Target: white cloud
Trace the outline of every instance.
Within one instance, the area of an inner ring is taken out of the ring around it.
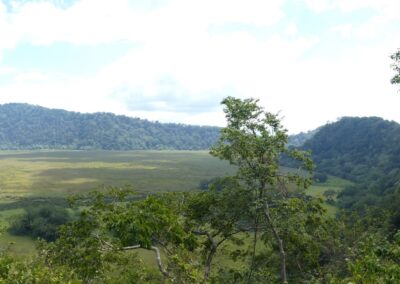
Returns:
[[[311,49],[318,49],[323,38],[312,38],[304,36],[301,29],[290,19],[285,18],[284,1],[246,0],[206,0],[200,1],[172,0],[156,6],[138,9],[130,4],[128,0],[108,1],[83,0],[65,9],[58,7],[49,2],[32,2],[16,5],[12,14],[7,14],[4,5],[0,3],[0,50],[14,47],[22,42],[40,45],[50,45],[56,42],[65,42],[77,45],[94,45],[124,40],[140,44],[115,61],[91,75],[82,76],[60,73],[49,73],[40,69],[28,72],[0,65],[0,76],[6,73],[13,79],[0,84],[0,102],[16,101],[80,111],[110,111],[157,120],[199,124],[211,124],[224,125],[223,113],[217,110],[221,98],[230,95],[241,97],[259,97],[268,110],[275,112],[281,111],[291,132],[295,132],[311,128],[344,115],[379,115],[400,121],[396,106],[400,105],[400,96],[396,95],[389,83],[390,73],[388,55],[400,45],[399,39],[386,37],[383,42],[351,47],[331,58],[310,54]],[[305,0],[310,8],[321,13],[330,9],[346,12],[367,7],[376,11],[367,26],[345,24],[331,29],[350,38],[382,33],[384,27],[398,18],[397,1],[382,0],[378,1]],[[269,32],[255,35],[244,28],[224,33],[210,33],[210,28],[228,25],[250,27]]]
[[[344,24],[342,25],[337,25],[332,27],[331,30],[331,31],[335,33],[339,33],[342,37],[347,39],[354,35],[355,29],[354,25],[350,24]]]
[[[6,15],[4,4],[0,4],[0,11],[1,19],[8,18],[8,24],[0,23],[3,33],[14,34],[13,42],[25,41],[37,44],[49,44],[60,41],[78,44],[95,44],[120,40],[131,40],[137,42],[146,42],[150,40],[163,40],[167,39],[176,40],[184,36],[191,36],[201,30],[206,31],[209,26],[231,23],[251,24],[261,26],[270,26],[279,21],[284,16],[281,7],[283,0],[264,1],[260,0],[221,0],[217,1],[205,0],[201,1],[171,0],[166,5],[157,6],[153,9],[134,9],[127,0],[110,1],[88,0],[83,0],[66,9],[57,6],[52,2],[21,2],[13,7],[13,13]]]
[[[1,1],[0,2],[0,61],[1,63],[2,50],[15,47],[16,42],[16,38],[15,35],[10,27],[9,18],[5,4]]]
[[[304,1],[309,8],[314,11],[319,13],[327,10],[331,8],[332,6],[332,4],[330,0],[304,0]]]
[[[316,12],[323,12],[328,10],[337,9],[343,12],[351,12],[362,9],[371,9],[379,14],[385,14],[394,16],[397,18],[399,17],[398,12],[400,5],[399,1],[395,0],[340,0],[301,0],[311,9]]]
[[[37,45],[50,45],[56,42],[66,42],[78,45],[87,44],[93,45],[124,40],[141,43],[141,47],[133,50],[91,78],[67,78],[68,83],[55,76],[49,76],[46,84],[42,78],[37,78],[38,72],[18,74],[12,86],[8,85],[2,89],[15,99],[33,101],[23,94],[28,91],[32,98],[41,96],[40,101],[46,101],[49,106],[74,99],[60,99],[61,94],[82,93],[87,89],[86,96],[99,96],[105,99],[122,90],[114,99],[122,98],[122,102],[134,102],[141,99],[150,101],[145,105],[161,109],[171,109],[171,104],[187,100],[182,106],[182,110],[199,105],[205,107],[221,98],[214,98],[215,94],[223,92],[229,88],[229,75],[242,66],[232,66],[231,70],[226,68],[241,59],[243,52],[253,52],[249,49],[249,43],[240,43],[252,38],[247,35],[234,35],[229,39],[221,39],[210,36],[207,30],[212,26],[230,23],[249,24],[263,27],[275,24],[284,16],[281,7],[283,0],[265,1],[260,0],[240,1],[222,0],[217,2],[209,0],[197,1],[172,0],[152,9],[137,9],[131,6],[128,0],[106,1],[82,0],[65,10],[50,1],[14,3],[12,14],[6,14],[4,5],[0,6],[0,13],[6,16],[0,36],[9,35],[9,45],[0,45],[0,53],[2,48],[10,48],[22,42],[26,42]],[[175,84],[159,83],[168,78]]]
[[[294,23],[289,23],[286,27],[284,31],[285,34],[289,36],[293,36],[297,35],[298,31],[297,25]]]
[[[391,44],[387,42],[370,46],[356,46],[334,58],[316,58],[304,61],[288,72],[287,76],[291,78],[290,84],[282,85],[280,107],[285,117],[285,122],[290,126],[294,126],[290,130],[296,132],[302,130],[302,123],[310,128],[316,127],[328,121],[332,121],[341,116],[378,116],[393,120],[400,121],[400,115],[397,110],[400,103],[400,97],[389,83],[391,73],[389,68],[390,60],[387,55],[392,51]]]

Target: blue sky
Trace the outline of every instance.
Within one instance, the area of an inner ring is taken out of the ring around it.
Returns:
[[[0,4],[0,103],[23,102],[83,112],[107,111],[154,120],[205,125],[224,125],[224,117],[219,103],[225,96],[256,97],[270,112],[279,112],[290,133],[305,131],[343,116],[379,116],[400,122],[400,93],[389,82],[392,75],[389,56],[400,47],[400,1],[396,0],[139,0],[52,0],[2,0]]]

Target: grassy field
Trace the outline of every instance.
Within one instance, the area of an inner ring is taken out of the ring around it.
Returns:
[[[132,185],[135,190],[145,193],[164,191],[176,191],[195,190],[201,180],[233,173],[234,169],[225,162],[211,156],[205,151],[132,151],[128,152],[112,151],[1,151],[0,156],[0,226],[4,229],[0,233],[0,246],[4,247],[11,243],[16,243],[11,246],[11,251],[17,255],[28,253],[34,250],[34,244],[32,240],[26,237],[18,237],[9,235],[6,229],[17,215],[23,213],[23,208],[38,202],[63,203],[66,196],[89,191],[97,188],[102,185],[121,186],[127,184]]]
[[[311,196],[321,198],[324,200],[326,199],[324,196],[324,192],[328,190],[333,190],[337,192],[338,193],[343,190],[343,188],[347,186],[352,185],[352,182],[332,176],[328,176],[328,180],[326,182],[322,183],[317,183],[313,185],[309,188],[307,189],[306,193]],[[337,210],[335,206],[325,203],[324,202],[324,206],[327,210],[327,214],[332,217],[336,214]]]
[[[181,191],[196,190],[201,180],[233,174],[235,169],[219,159],[212,157],[207,151],[132,151],[128,152],[112,151],[2,151],[0,155],[0,225],[3,229],[0,238],[0,247],[4,247],[12,242],[17,243],[11,247],[11,251],[17,255],[32,252],[35,248],[32,240],[26,237],[18,237],[9,235],[5,229],[18,214],[22,214],[25,207],[38,202],[65,203],[65,196],[89,191],[103,185],[121,186],[129,183],[138,191],[144,193],[167,191]],[[340,191],[349,182],[330,176],[326,183],[313,185],[306,191],[310,195],[323,198],[323,192],[329,189]],[[328,214],[334,215],[336,208],[327,204]]]
[[[38,152],[0,152],[0,200],[14,200],[21,197],[64,197],[69,194],[74,194],[90,190],[102,184],[118,186],[129,184],[133,185],[135,189],[142,192],[177,191],[192,190],[196,188],[201,180],[233,173],[233,168],[229,167],[227,163],[211,156],[205,151],[136,151],[126,152],[104,151],[40,151]]]

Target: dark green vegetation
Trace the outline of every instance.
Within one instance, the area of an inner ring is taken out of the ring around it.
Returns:
[[[400,84],[400,49],[398,49],[395,53],[391,55],[391,58],[393,61],[392,67],[395,72],[395,75],[392,77],[391,82],[393,84]]]
[[[334,123],[328,124],[321,128],[310,140],[306,141],[302,149],[312,150],[312,157],[317,166],[317,170],[358,182],[364,180],[371,175],[375,178],[383,176],[400,166],[400,125],[392,121],[388,121],[375,117],[366,117],[362,118],[352,117],[345,117]]]
[[[208,149],[218,138],[220,129],[216,127],[181,125],[183,124],[165,124],[124,116],[120,116],[109,113],[84,114],[40,107],[26,104],[6,104],[0,106],[0,149],[80,149],[133,150],[154,149],[199,150]]]
[[[77,185],[83,186],[78,191],[85,193],[69,200],[76,217],[61,227],[54,242],[40,242],[37,251],[33,252],[30,259],[17,259],[4,252],[0,255],[0,279],[6,283],[400,283],[400,232],[393,221],[396,209],[381,200],[370,207],[343,206],[343,198],[351,189],[370,190],[363,182],[367,178],[371,184],[370,169],[389,176],[384,165],[396,169],[396,158],[392,158],[396,135],[392,140],[386,137],[396,134],[396,125],[377,119],[346,119],[322,128],[303,145],[316,148],[317,174],[312,174],[313,164],[308,153],[288,146],[288,137],[276,115],[266,112],[252,99],[242,100],[229,97],[223,101],[228,126],[222,129],[220,138],[210,151],[211,155],[220,158],[220,162],[203,152],[115,152],[109,155],[102,152],[43,152],[46,156],[39,159],[36,153],[9,153],[3,155],[3,162],[22,169],[16,177],[26,181],[31,178],[40,184],[34,194],[21,190],[19,201],[11,202],[12,190],[5,194],[9,199],[3,206],[4,212],[16,210],[18,204],[52,202],[66,205],[59,199]],[[64,168],[77,169],[63,175],[61,170],[55,177],[66,182],[52,193],[46,192],[45,185],[58,185],[44,182],[53,175],[40,175],[50,168]],[[114,175],[120,177],[112,180],[116,186],[89,193],[85,190],[90,183],[108,179]],[[122,176],[131,184],[145,180],[138,193],[122,185]],[[392,183],[378,183],[383,193],[395,197],[397,190],[389,190]],[[363,142],[364,136],[375,137],[376,130],[382,141]],[[342,145],[335,134],[354,135]],[[281,161],[293,161],[291,169],[281,167]],[[50,215],[37,210],[35,216],[41,220]],[[140,171],[134,182],[125,176]],[[154,182],[159,176],[165,178],[158,188]],[[350,182],[333,176],[332,173],[349,178]],[[163,186],[169,186],[172,192],[163,192]],[[346,210],[337,211],[336,204],[340,205]],[[347,170],[340,170],[347,163],[351,163]],[[319,152],[318,147],[325,147],[328,142],[330,146]],[[9,178],[7,183],[18,188]],[[321,182],[310,186],[314,179]],[[185,183],[175,183],[185,177]],[[21,213],[24,221],[28,215]],[[114,174],[107,177],[108,170]],[[332,125],[337,127],[333,132]]]
[[[354,182],[354,184],[338,194],[338,205],[344,208],[348,208],[362,212],[366,210],[387,211],[391,224],[400,229],[400,214],[398,210],[400,206],[400,125],[395,122],[389,121],[374,117],[368,118],[343,118],[337,122],[329,124],[321,128],[318,133],[304,144],[302,149],[311,150],[318,171],[337,176]]]
[[[28,235],[35,239],[39,238],[48,241],[53,241],[57,238],[58,234],[58,230],[60,226],[66,223],[71,220],[71,218],[68,212],[65,208],[57,206],[45,205],[47,206],[33,207],[33,206],[25,208],[26,212],[19,218],[14,221],[11,226],[9,230],[11,234],[18,235]]]

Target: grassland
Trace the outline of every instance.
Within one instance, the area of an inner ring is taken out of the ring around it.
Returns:
[[[65,196],[89,191],[97,188],[102,185],[122,186],[129,183],[136,190],[143,193],[166,191],[176,191],[195,190],[201,180],[233,173],[234,169],[224,162],[211,156],[205,151],[132,151],[128,152],[112,151],[2,151],[0,155],[0,224],[3,229],[0,239],[0,246],[3,247],[12,242],[17,243],[10,248],[16,254],[23,254],[34,250],[33,241],[26,237],[17,237],[9,235],[4,228],[8,227],[13,218],[23,212],[23,208],[32,204],[49,202],[63,204]]]
[[[201,180],[232,173],[233,169],[226,163],[209,155],[206,151],[135,151],[127,152],[105,151],[41,151],[37,152],[0,152],[0,200],[11,200],[22,197],[64,197],[69,194],[74,194],[90,190],[100,185],[110,185],[119,186],[130,183],[137,190],[141,192],[175,191],[194,190]]]
[[[154,192],[169,191],[181,191],[196,190],[201,180],[232,174],[236,170],[225,162],[211,156],[205,151],[131,151],[127,152],[113,151],[2,151],[0,155],[0,226],[6,228],[15,216],[22,213],[25,207],[40,202],[63,203],[66,196],[89,191],[103,185],[121,186],[125,184],[130,184],[138,191],[145,194]],[[17,243],[10,249],[16,254],[24,254],[35,250],[32,240],[26,237],[19,237],[11,236],[4,229],[0,239],[0,247],[4,247],[11,242]],[[349,182],[329,176],[327,183],[313,185],[307,192],[311,196],[323,197],[323,192],[329,189],[340,190]],[[332,206],[327,205],[328,213],[333,215],[336,209]]]
[[[333,190],[337,192],[338,193],[343,190],[343,188],[347,186],[352,185],[352,182],[332,176],[328,176],[328,180],[326,182],[322,183],[316,183],[309,188],[307,189],[306,193],[311,196],[321,198],[324,200],[326,199],[324,196],[324,192],[328,190]],[[332,217],[336,214],[337,210],[338,209],[334,206],[326,203],[324,203],[324,207],[326,208],[328,216]]]

